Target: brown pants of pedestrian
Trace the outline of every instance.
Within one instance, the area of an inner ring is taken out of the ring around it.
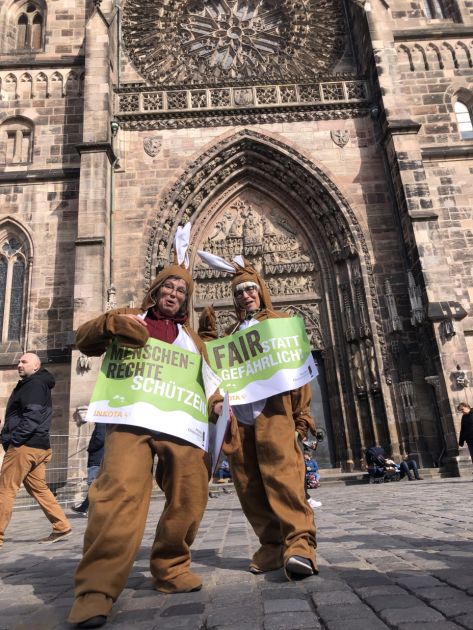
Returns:
[[[153,480],[153,459],[157,455],[156,481],[165,494],[166,502],[158,524],[151,552],[150,566],[156,589],[168,593],[192,591],[202,587],[201,578],[190,571],[191,556],[190,547],[196,536],[208,499],[208,470],[205,451],[176,438],[161,434],[159,438],[138,427],[113,425],[107,433],[104,457],[100,472],[89,492],[90,503],[88,525],[85,533],[83,556],[75,574],[75,591],[76,599],[69,616],[70,623],[77,623],[96,615],[108,615],[112,605],[124,588],[142,539],[149,509]]]
[[[295,438],[294,423],[284,416],[276,415],[269,418],[261,416],[257,418],[255,426],[246,426],[240,423],[234,433],[231,446],[227,449],[232,477],[244,512],[260,541],[261,547],[253,556],[250,566],[265,571],[277,569],[284,565],[290,556],[298,555],[310,560],[316,571],[316,533],[313,514],[306,501],[304,489],[305,467],[302,455]]]
[[[46,469],[45,464],[50,461],[52,454],[51,448],[47,450],[29,447],[25,445],[18,447],[10,445],[5,455],[0,473],[0,542],[3,543],[6,529],[10,521],[17,492],[23,482],[26,490],[39,504],[47,518],[52,524],[53,532],[62,533],[71,529],[71,525],[57,501],[45,482]]]

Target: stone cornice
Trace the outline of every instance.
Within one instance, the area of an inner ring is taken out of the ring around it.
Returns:
[[[232,125],[238,126],[252,124],[284,123],[325,120],[345,120],[353,118],[359,118],[370,115],[368,105],[355,106],[346,104],[340,104],[337,106],[313,108],[313,106],[305,108],[287,109],[240,110],[218,111],[211,112],[207,111],[191,114],[187,113],[147,114],[115,115],[123,130],[146,130],[225,126]]]
[[[53,69],[60,68],[81,67],[85,65],[85,57],[77,57],[47,58],[35,59],[28,55],[22,56],[20,53],[16,54],[14,59],[7,59],[13,55],[0,55],[0,70],[23,69],[29,70],[40,69],[45,69],[49,68]]]
[[[473,27],[464,25],[445,25],[432,27],[432,25],[410,29],[395,30],[393,33],[394,40],[395,42],[404,41],[427,40],[443,39],[456,38],[454,39],[473,37]]]
[[[98,245],[103,246],[105,242],[105,241],[104,237],[100,236],[94,237],[96,236],[92,236],[88,237],[78,237],[75,241],[75,245],[78,246],[93,246]]]
[[[109,160],[110,164],[112,164],[117,161],[117,157],[110,142],[89,142],[87,143],[83,143],[76,145],[76,149],[81,156],[88,153],[106,153]]]
[[[61,169],[41,169],[5,172],[0,173],[0,185],[12,183],[32,183],[46,181],[66,180],[75,179],[79,179],[80,175],[80,168],[63,168]]]
[[[463,144],[459,146],[447,146],[443,145],[422,148],[421,151],[422,158],[427,161],[437,161],[452,160],[473,159],[473,143],[466,144]]]

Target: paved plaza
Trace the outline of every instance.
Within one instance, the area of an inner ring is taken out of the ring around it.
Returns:
[[[316,511],[318,534],[320,574],[300,582],[287,583],[281,570],[255,577],[247,571],[248,560],[258,544],[243,515],[235,492],[211,498],[193,552],[194,568],[204,579],[204,587],[201,592],[179,595],[165,595],[152,590],[148,562],[148,554],[162,504],[162,498],[154,498],[142,546],[125,590],[115,606],[108,627],[138,630],[279,630],[379,630],[389,628],[404,630],[449,630],[473,627],[473,482],[470,478],[364,485],[327,484],[313,493],[324,505]],[[0,630],[42,630],[70,628],[65,619],[72,601],[73,573],[79,559],[86,519],[72,514],[73,536],[52,545],[39,545],[36,541],[49,533],[49,524],[39,510],[15,512],[4,547],[0,552]]]

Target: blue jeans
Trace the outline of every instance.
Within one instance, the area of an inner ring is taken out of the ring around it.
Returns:
[[[415,478],[415,479],[419,480],[420,478],[416,461],[414,460],[410,460],[406,461],[402,461],[400,464],[400,479],[407,475],[411,479]],[[413,472],[413,477],[411,476]]]

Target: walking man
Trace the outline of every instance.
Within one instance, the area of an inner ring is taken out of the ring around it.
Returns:
[[[472,461],[473,463],[473,411],[467,403],[463,402],[458,405],[457,410],[462,413],[461,426],[459,440],[459,446],[463,448],[465,441],[468,447]]]
[[[22,483],[29,494],[37,501],[53,527],[51,534],[39,542],[46,543],[53,543],[62,539],[69,535],[71,531],[70,523],[45,482],[45,465],[52,457],[49,435],[52,417],[51,389],[55,386],[54,376],[41,366],[40,358],[35,353],[27,353],[21,356],[17,367],[20,378],[7,403],[5,421],[1,434],[2,445],[6,452],[0,474],[0,548],[3,544],[6,529],[10,521],[16,495]]]

